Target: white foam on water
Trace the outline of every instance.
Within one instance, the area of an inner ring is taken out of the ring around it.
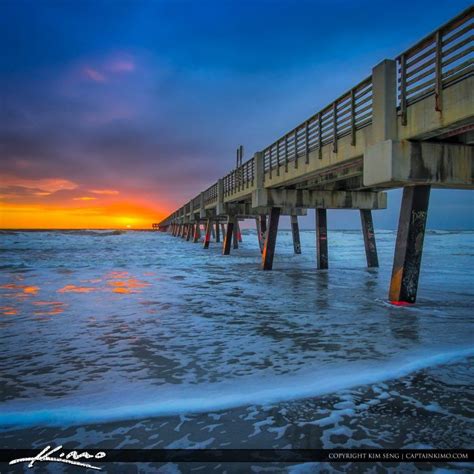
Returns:
[[[315,368],[292,375],[281,375],[269,377],[248,377],[220,383],[170,386],[161,388],[145,387],[128,391],[121,387],[116,391],[104,392],[97,391],[95,395],[78,396],[46,401],[39,406],[39,402],[7,402],[0,405],[0,427],[42,426],[47,425],[59,426],[107,422],[208,412],[234,408],[242,406],[268,404],[320,396],[355,387],[378,383],[402,377],[419,370],[439,365],[452,363],[474,355],[474,348],[470,347],[457,350],[449,350],[435,354],[423,352],[412,353],[387,362],[352,363],[334,368]],[[127,392],[135,395],[127,398]]]

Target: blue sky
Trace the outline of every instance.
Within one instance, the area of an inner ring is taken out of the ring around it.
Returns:
[[[153,215],[176,208],[230,170],[234,166],[236,146],[244,144],[246,159],[368,75],[372,67],[384,58],[391,58],[471,4],[465,0],[411,1],[229,1],[3,1],[0,19],[2,115],[6,120],[0,125],[1,171],[10,186],[3,195],[8,205],[40,205],[45,209],[89,197],[95,205],[107,196],[104,209],[113,204],[112,196],[118,196]],[[432,191],[430,228],[474,228],[473,195],[466,191]],[[390,192],[388,210],[375,213],[376,226],[393,229],[398,217],[400,192]],[[358,213],[330,212],[331,227],[359,227]],[[116,195],[106,193],[90,195],[90,190],[116,190]],[[312,227],[312,217],[303,220],[303,227]]]

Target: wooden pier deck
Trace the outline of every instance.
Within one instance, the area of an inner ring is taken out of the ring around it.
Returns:
[[[156,225],[158,229],[194,242],[200,241],[201,224],[204,224],[204,248],[208,248],[213,233],[217,242],[223,233],[223,255],[229,254],[232,246],[238,246],[238,221],[247,218],[255,219],[262,253],[262,269],[272,269],[280,214],[291,216],[295,253],[300,253],[298,216],[306,215],[308,209],[316,209],[317,269],[328,269],[327,209],[354,209],[360,212],[368,266],[378,266],[376,246],[371,211],[386,208],[388,199],[384,190],[403,187],[403,194],[389,297],[394,304],[415,303],[431,188],[474,189],[474,43],[473,39],[474,7],[470,7],[393,59],[385,59],[373,68],[370,75],[344,94],[243,163],[241,149],[238,153],[238,166]]]

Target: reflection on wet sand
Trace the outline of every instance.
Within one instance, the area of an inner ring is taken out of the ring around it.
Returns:
[[[34,314],[38,316],[53,315],[61,314],[67,306],[65,303],[57,301],[37,301],[32,304],[41,308],[34,311]]]
[[[20,293],[36,295],[39,291],[39,287],[38,286],[30,285],[32,286],[24,285],[20,285],[13,283],[8,283],[10,284],[5,284],[0,286],[0,289],[15,290],[17,290],[16,293]],[[5,295],[10,297],[10,294]],[[20,290],[22,291],[17,291]]]
[[[97,288],[89,287],[77,286],[72,284],[69,284],[58,290],[56,291],[59,293],[89,293],[97,290],[95,289]]]
[[[109,281],[108,285],[114,288],[111,290],[115,293],[135,293],[140,292],[140,289],[151,285],[147,282],[143,281],[133,278],[129,278],[125,280],[121,280]]]

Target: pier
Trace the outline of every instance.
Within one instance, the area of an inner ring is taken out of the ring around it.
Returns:
[[[368,267],[378,267],[378,261],[372,211],[386,209],[387,203],[386,189],[403,188],[403,192],[388,300],[395,304],[411,304],[416,299],[431,188],[474,189],[474,64],[473,30],[474,8],[470,7],[393,59],[385,59],[374,67],[369,76],[328,105],[244,162],[242,147],[237,150],[237,166],[154,227],[195,244],[202,241],[204,250],[210,247],[211,240],[222,243],[222,252],[225,256],[238,247],[240,238],[239,220],[251,219],[255,220],[262,259],[262,270],[272,270],[280,215],[290,216],[295,254],[301,253],[298,218],[314,208],[316,227],[317,270],[329,269],[328,250],[330,235],[327,229],[328,209],[350,209],[360,213]]]

